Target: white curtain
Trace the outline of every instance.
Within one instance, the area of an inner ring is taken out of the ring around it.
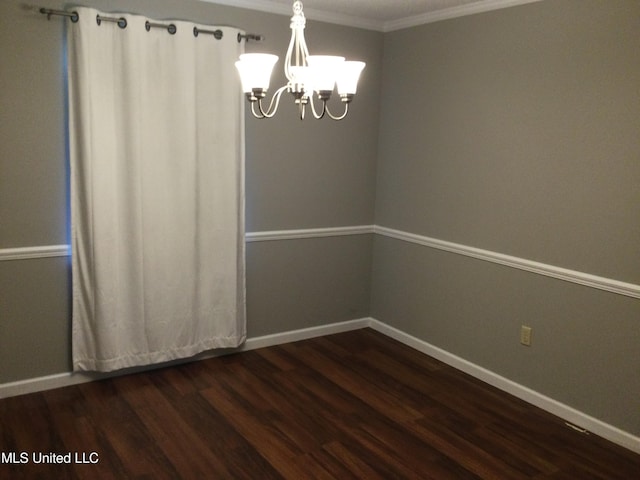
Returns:
[[[242,96],[234,64],[243,47],[237,40],[238,29],[200,25],[183,21],[156,21],[136,15],[100,12],[90,8],[78,8],[79,23],[67,22],[71,191],[73,303],[72,336],[74,370],[106,371],[188,357],[208,349],[238,346],[245,340],[244,133]],[[162,28],[145,28],[145,21],[176,25],[175,35]],[[96,22],[97,16],[126,19],[125,29],[110,21]],[[204,32],[194,36],[193,28],[223,31],[222,40]]]

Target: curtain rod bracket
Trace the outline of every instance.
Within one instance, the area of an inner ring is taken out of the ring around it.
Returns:
[[[49,9],[43,7],[39,9],[39,13],[47,15],[47,19],[50,20],[52,15],[69,17],[73,23],[77,23],[79,20],[79,15],[77,11],[68,12],[61,10]]]
[[[264,35],[260,34],[254,34],[250,33],[248,34],[244,34],[238,33],[237,38],[238,43],[239,43],[243,40],[248,41],[254,41],[259,42],[264,41],[265,37]]]

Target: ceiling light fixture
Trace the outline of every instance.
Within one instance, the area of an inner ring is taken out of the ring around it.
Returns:
[[[236,63],[241,79],[243,90],[251,106],[252,114],[257,118],[272,118],[277,111],[282,93],[286,91],[291,93],[298,108],[301,120],[305,118],[306,105],[310,104],[313,115],[318,120],[326,115],[335,120],[341,120],[347,116],[349,104],[356,94],[358,79],[366,63],[358,61],[345,61],[344,56],[310,55],[304,37],[304,31],[306,22],[301,1],[294,1],[291,22],[292,35],[287,51],[284,70],[287,80],[287,84],[279,88],[274,94],[266,111],[261,101],[266,97],[273,68],[278,59],[276,55],[257,53],[242,54]],[[336,84],[338,93],[344,106],[344,112],[340,115],[332,115],[327,105]],[[314,90],[322,104],[321,111],[317,112],[314,103]]]

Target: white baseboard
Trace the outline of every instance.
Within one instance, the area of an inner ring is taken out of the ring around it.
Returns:
[[[250,350],[308,339],[328,335],[366,328],[370,326],[371,322],[370,318],[358,319],[303,329],[247,339],[241,350]]]
[[[635,452],[640,454],[640,438],[588,415],[486,369],[388,325],[372,318],[369,327],[400,342],[447,364],[505,392],[510,394],[544,410],[588,431]]]
[[[402,343],[445,363],[505,392],[510,394],[623,447],[640,454],[640,438],[606,423],[477,365],[379,321],[373,318],[362,318],[353,320],[252,338],[247,339],[244,345],[238,349],[225,350],[221,353],[209,352],[195,358],[199,360],[214,357],[228,352],[246,351],[369,327]],[[122,375],[123,371],[106,373],[80,373],[65,373],[10,383],[0,384],[0,398],[15,396],[88,382]],[[159,367],[150,366],[132,370],[126,370],[127,374]]]
[[[371,318],[359,319],[263,336],[250,338],[240,347],[236,349],[226,349],[209,351],[191,358],[167,363],[160,365],[152,365],[105,373],[91,372],[68,372],[8,383],[0,384],[0,399],[63,387],[150,370],[172,365],[211,358],[222,355],[241,351],[245,351],[308,339],[321,336],[344,332],[369,327]]]

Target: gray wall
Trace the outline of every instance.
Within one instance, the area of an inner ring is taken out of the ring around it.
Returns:
[[[258,231],[373,224],[378,119],[379,95],[383,37],[381,33],[307,21],[307,37],[312,53],[344,53],[349,57],[365,60],[368,66],[349,117],[339,124],[326,120],[301,122],[286,96],[275,120],[261,122],[246,115],[246,186],[247,232]],[[65,144],[63,45],[64,20],[56,16],[49,22],[44,15],[23,9],[21,0],[3,0],[0,4],[0,248],[68,244],[68,171]],[[372,235],[345,237],[251,243],[247,244],[247,288],[248,336],[253,337],[369,316]],[[67,258],[0,261],[0,384],[70,371],[70,266]],[[144,14],[154,18],[182,18],[204,23],[233,25],[267,36],[263,44],[247,44],[247,51],[261,50],[279,54],[281,70],[290,35],[289,16],[275,15],[187,0],[154,0],[120,1],[93,0],[81,2],[108,11],[122,11]],[[65,4],[61,1],[43,0],[36,5],[60,9]],[[284,83],[283,74],[272,85]]]
[[[640,285],[640,1],[549,0],[385,34],[383,84],[375,224]],[[374,245],[372,316],[443,349],[639,436],[638,401],[640,397],[640,301],[633,299],[379,236]],[[518,344],[521,324],[533,326],[533,346],[525,347]]]

